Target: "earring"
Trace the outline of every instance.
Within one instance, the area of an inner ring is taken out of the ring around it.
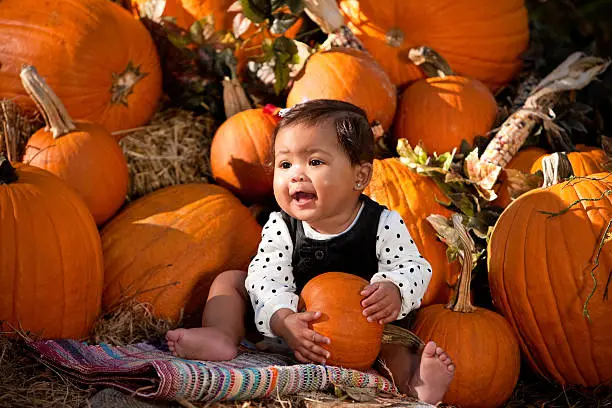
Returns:
[[[361,183],[356,183],[355,185],[355,189],[357,190],[361,189]]]

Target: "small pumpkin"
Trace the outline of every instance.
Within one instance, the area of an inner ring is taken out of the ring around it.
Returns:
[[[460,75],[476,79],[483,82],[492,88],[498,88],[512,79],[521,67],[520,56],[527,47],[529,40],[528,15],[523,0],[503,0],[492,2],[488,0],[460,0],[451,2],[436,0],[426,2],[415,0],[392,0],[382,3],[376,0],[340,0],[339,4],[347,20],[347,25],[363,43],[385,70],[395,85],[403,86],[423,77],[421,71],[407,59],[407,51],[413,47],[425,44],[437,50]]]
[[[240,198],[248,202],[260,202],[272,197],[273,188],[273,172],[269,165],[272,139],[272,135],[277,122],[277,118],[261,109],[248,109],[232,116],[223,123],[215,133],[211,146],[210,158],[212,174],[218,184],[229,189]]]
[[[331,340],[329,345],[320,345],[331,353],[326,362],[329,365],[364,370],[370,368],[376,359],[381,347],[383,331],[383,326],[375,322],[368,322],[363,313],[363,308],[361,304],[363,297],[360,293],[368,283],[365,279],[355,275],[339,272],[327,272],[316,277],[307,282],[300,295],[300,304],[307,311],[321,311],[321,317],[312,323],[312,329]]]
[[[401,95],[394,131],[395,139],[406,138],[413,146],[421,143],[427,152],[441,154],[459,147],[464,139],[472,146],[476,136],[485,136],[494,124],[497,112],[497,104],[494,97],[487,87],[479,81],[456,75],[440,55],[430,48],[422,47],[410,53],[414,61],[421,57],[430,68],[423,70],[429,74],[427,79],[418,80],[407,88]]]
[[[474,244],[462,223],[461,216],[455,213],[451,219],[460,241],[459,248],[462,252],[463,265],[457,293],[447,305],[437,304],[428,306],[419,310],[413,328],[414,333],[423,340],[433,340],[451,356],[456,367],[455,375],[444,398],[445,403],[466,408],[494,408],[502,405],[511,395],[517,383],[520,370],[520,351],[517,339],[510,325],[501,315],[486,309],[473,306],[470,300],[470,290],[473,261]]]
[[[512,198],[509,189],[510,181],[506,172],[505,169],[517,170],[529,174],[534,163],[547,154],[546,150],[534,146],[521,149],[505,167],[503,171],[500,174],[500,183],[497,189],[498,198],[496,198],[492,203],[503,208],[504,208],[512,202]]]
[[[127,299],[133,298],[153,305],[155,315],[177,320],[181,314],[197,316],[201,311],[212,281],[221,272],[232,269],[245,269],[256,251],[261,236],[261,228],[247,207],[243,206],[237,198],[224,188],[211,184],[184,184],[160,189],[134,201],[102,228],[101,234],[104,257],[105,283],[102,306],[107,310]]]
[[[595,147],[579,144],[576,147],[577,151],[567,153],[567,157],[571,164],[574,175],[580,177],[598,173],[610,171],[607,166],[611,160],[607,155],[604,150]],[[531,173],[534,173],[539,170],[542,170],[542,162],[544,155],[543,155],[534,162],[531,168]]]
[[[23,161],[29,164],[49,171],[63,180],[82,197],[98,225],[103,224],[119,209],[125,200],[128,186],[128,167],[122,151],[115,139],[106,129],[95,123],[87,121],[72,121],[63,104],[32,66],[27,66],[22,69],[21,75],[24,88],[36,103],[47,123],[46,127],[35,132],[27,142]]]
[[[319,52],[312,55],[307,61],[303,71],[296,79],[288,95],[287,102],[287,107],[291,107],[308,99],[334,99],[352,103],[361,108],[367,113],[369,121],[378,120],[384,129],[388,129],[392,123],[396,108],[396,89],[386,74],[374,60],[366,53],[351,49],[341,48],[335,48],[329,51]]]
[[[595,386],[612,379],[612,303],[605,299],[606,280],[612,268],[612,242],[607,242],[600,246],[612,215],[612,203],[610,173],[600,173],[584,178],[563,181],[561,166],[558,180],[553,180],[550,170],[544,172],[544,185],[550,186],[529,191],[521,196],[502,213],[495,226],[488,244],[489,285],[494,304],[509,321],[518,337],[523,353],[533,368],[542,375],[563,385]],[[597,265],[594,260],[599,248],[601,249]],[[568,168],[569,159],[559,159]],[[550,162],[555,155],[545,158]]]
[[[32,166],[16,163],[14,168],[4,157],[0,157],[0,257],[0,330],[10,332],[10,326],[39,334],[44,338],[85,338],[100,313],[103,278],[103,260],[99,234],[93,219],[82,199],[58,178],[46,171]]]
[[[62,0],[43,2],[32,0],[2,0],[0,7],[0,98],[13,99],[22,105],[34,110],[34,105],[22,88],[19,76],[22,65],[27,64],[39,67],[41,74],[62,101],[73,118],[93,121],[112,131],[137,127],[146,123],[155,111],[162,92],[159,59],[155,46],[147,29],[128,12],[117,4],[107,0]]]
[[[364,193],[380,204],[398,212],[402,217],[419,251],[432,266],[432,278],[422,302],[423,306],[431,304],[444,302],[449,298],[451,286],[455,284],[460,268],[457,262],[449,263],[446,254],[446,246],[437,239],[436,232],[426,219],[430,214],[438,214],[448,217],[453,213],[449,209],[441,205],[437,200],[444,200],[445,196],[432,179],[413,172],[396,158],[390,158],[382,160],[374,160],[372,178]]]

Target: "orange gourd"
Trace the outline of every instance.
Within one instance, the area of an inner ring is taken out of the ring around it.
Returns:
[[[187,315],[200,313],[211,283],[220,272],[232,269],[245,269],[256,251],[260,238],[261,228],[249,211],[237,198],[224,188],[211,184],[185,184],[160,189],[133,202],[110,221],[101,231],[105,273],[103,305],[106,310],[128,298],[153,304],[155,315],[175,319],[183,312]]]
[[[528,16],[523,0],[503,0],[492,2],[488,0],[461,0],[450,2],[435,0],[426,2],[414,0],[390,0],[384,3],[374,0],[340,0],[339,4],[347,20],[348,26],[383,67],[395,85],[405,85],[422,77],[420,70],[407,59],[407,50],[416,46],[427,45],[437,50],[460,75],[480,80],[492,88],[497,88],[511,80],[519,70],[521,65],[519,57],[527,47],[529,39]]]
[[[0,249],[0,331],[10,331],[9,325],[40,335],[44,338],[85,338],[100,313],[103,282],[103,264],[99,233],[93,219],[82,199],[53,174],[35,167],[17,163],[14,169],[5,158],[0,158]]]
[[[430,77],[417,81],[408,87],[401,95],[394,131],[395,139],[405,138],[414,146],[420,142],[428,153],[436,152],[440,154],[451,151],[455,148],[459,148],[464,139],[472,146],[476,136],[486,136],[493,125],[497,114],[497,104],[494,97],[485,85],[479,81],[456,75],[434,50],[426,49],[439,58],[430,61],[436,65],[436,73],[430,72]]]
[[[382,205],[398,212],[402,217],[419,251],[432,266],[432,278],[422,302],[423,306],[435,303],[445,302],[450,296],[450,286],[455,284],[459,271],[459,266],[457,262],[449,263],[446,254],[446,245],[438,240],[434,229],[425,218],[432,214],[439,214],[448,217],[453,213],[435,200],[444,200],[445,196],[432,179],[413,172],[396,158],[391,158],[382,160],[374,160],[372,180],[363,192]]]
[[[147,29],[127,11],[109,0],[60,0],[43,2],[32,0],[2,0],[0,6],[0,98],[16,98],[17,102],[30,108],[35,107],[22,88],[19,76],[22,65],[27,64],[37,66],[41,74],[62,101],[73,118],[93,121],[102,125],[111,131],[136,127],[145,124],[154,112],[161,94],[161,71],[155,46]]]
[[[610,173],[600,173],[584,178],[571,180],[527,192],[516,200],[502,213],[495,226],[488,244],[489,285],[495,305],[509,321],[518,337],[524,355],[537,372],[561,384],[577,384],[587,386],[595,386],[612,379],[612,303],[604,297],[606,281],[612,268],[612,242],[604,243],[598,258],[599,265],[595,265],[595,256],[612,215],[612,196],[605,192],[611,192]],[[551,177],[545,175],[545,184]]]
[[[576,147],[577,151],[567,153],[567,156],[572,166],[573,172],[575,176],[586,176],[597,173],[609,171],[607,165],[611,160],[607,155],[604,150],[590,146],[579,144]],[[542,160],[544,156],[543,154],[539,159],[534,162],[531,168],[531,173],[534,173],[539,170],[542,170]]]
[[[518,152],[505,167],[505,169],[511,169],[520,171],[529,174],[534,163],[542,157],[546,155],[546,150],[536,147],[528,147],[518,151]],[[492,203],[503,208],[504,208],[512,202],[512,198],[508,189],[509,185],[509,180],[506,172],[502,171],[500,174],[500,183],[496,192],[499,196]]]
[[[375,322],[368,322],[362,313],[363,309],[361,305],[363,297],[360,293],[369,282],[358,276],[340,272],[328,272],[314,278],[305,285],[300,295],[300,303],[306,311],[321,311],[321,317],[312,323],[312,329],[330,339],[330,344],[321,346],[330,352],[330,358],[325,362],[329,365],[364,370],[370,368],[376,359],[381,347],[383,326]]]
[[[453,222],[461,243],[460,249],[463,250],[463,267],[456,296],[447,305],[437,304],[428,306],[418,311],[413,330],[418,337],[426,341],[433,340],[451,356],[456,367],[455,375],[444,398],[445,403],[464,408],[494,408],[502,405],[511,395],[516,385],[520,370],[520,351],[517,339],[509,323],[500,315],[492,311],[472,305],[470,299],[471,274],[473,265],[472,256],[474,249],[474,243],[461,223],[461,215],[452,215]]]
[[[392,122],[396,108],[396,90],[388,77],[380,67],[368,54],[355,50],[336,48],[330,51],[318,52],[309,58],[301,75],[297,77],[288,95],[286,106],[290,107],[302,102],[306,99],[334,99],[352,103],[365,110],[370,121],[378,120],[384,129],[388,129]]]
[[[34,67],[27,66],[22,71],[23,86],[37,104],[47,122],[47,126],[34,133],[28,141],[23,159],[24,162],[51,172],[63,180],[82,197],[98,225],[103,224],[119,209],[125,200],[128,186],[128,167],[122,151],[117,142],[108,131],[96,123],[85,121],[77,121],[73,122],[62,103],[39,75]]]
[[[260,202],[272,197],[273,185],[273,174],[272,169],[269,165],[273,132],[277,121],[273,115],[267,113],[262,109],[250,109],[238,113],[232,116],[223,123],[216,132],[212,142],[210,155],[211,171],[217,183],[227,188],[243,200],[250,202]]]

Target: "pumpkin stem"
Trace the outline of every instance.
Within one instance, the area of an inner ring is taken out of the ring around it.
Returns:
[[[18,177],[15,168],[11,164],[5,154],[0,154],[0,185],[5,184],[9,184],[17,181]]]
[[[111,102],[114,106],[120,104],[128,107],[128,96],[134,92],[134,88],[138,82],[148,75],[148,73],[140,71],[140,66],[135,66],[130,60],[124,71],[118,74],[114,72],[112,75],[111,98]]]
[[[419,46],[421,47],[411,48],[408,52],[408,58],[416,65],[420,67],[428,78],[437,77],[443,77],[455,75],[454,71],[450,67],[450,66],[442,56],[430,47],[426,46]]]
[[[545,156],[542,160],[542,170],[544,178],[543,185],[543,189],[559,183],[569,178],[574,176],[573,168],[569,159],[565,152],[558,152]]]
[[[475,244],[462,222],[462,215],[454,213],[451,218],[455,230],[459,241],[459,246],[462,253],[462,270],[459,277],[457,294],[446,307],[456,312],[469,313],[478,310],[472,304],[470,298],[470,293],[473,264],[473,254],[475,250]]]
[[[57,138],[75,129],[75,125],[62,102],[39,74],[34,66],[28,65],[24,65],[20,73],[23,86],[26,91],[34,101],[44,118],[46,125],[45,130],[52,132],[54,138]]]
[[[223,100],[226,117],[229,118],[239,112],[250,109],[252,107],[243,87],[237,78],[232,79],[226,78],[222,81],[223,87]]]

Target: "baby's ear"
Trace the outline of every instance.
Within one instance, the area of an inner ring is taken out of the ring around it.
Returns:
[[[356,172],[356,182],[362,186],[364,189],[371,180],[373,167],[372,163],[367,162],[363,162],[357,167]]]

